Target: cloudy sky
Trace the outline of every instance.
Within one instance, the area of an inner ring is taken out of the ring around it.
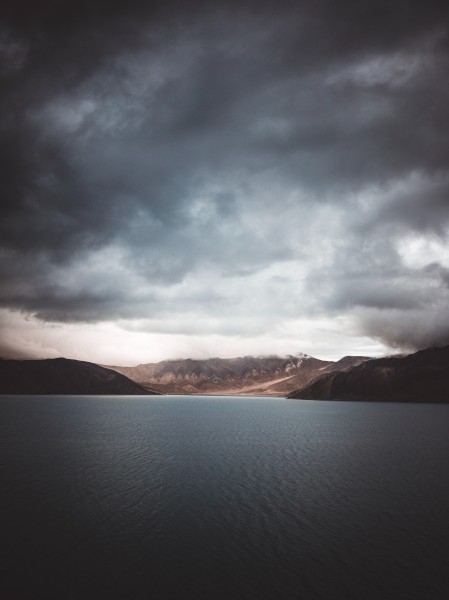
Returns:
[[[338,358],[348,353],[378,355],[449,342],[449,4],[430,1],[355,1],[163,2],[49,1],[7,0],[0,23],[0,137],[1,165],[0,266],[0,355],[14,357],[69,357],[111,364],[133,364],[170,358],[305,352],[323,358]]]

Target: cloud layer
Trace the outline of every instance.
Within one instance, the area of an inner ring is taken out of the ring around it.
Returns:
[[[0,134],[2,196],[0,230],[0,306],[41,322],[43,341],[49,330],[44,324],[80,324],[119,323],[124,331],[139,327],[151,334],[256,338],[268,333],[272,342],[299,320],[321,337],[320,320],[351,322],[351,335],[366,335],[390,347],[416,348],[449,342],[449,79],[448,8],[442,3],[302,2],[198,4],[193,12],[180,3],[146,6],[145,2],[109,3],[65,2],[63,8],[45,1],[29,7],[27,2],[10,3],[0,30],[1,123]]]

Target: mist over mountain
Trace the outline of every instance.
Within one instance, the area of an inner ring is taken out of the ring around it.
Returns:
[[[426,349],[407,356],[397,356],[368,360],[343,372],[333,372],[320,377],[289,394],[289,398],[325,400],[391,401],[418,402],[449,402],[449,346]]]

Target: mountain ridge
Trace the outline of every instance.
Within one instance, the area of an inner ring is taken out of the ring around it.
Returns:
[[[167,360],[156,363],[141,364],[134,367],[108,366],[142,385],[148,385],[170,394],[218,394],[223,393],[229,395],[267,395],[284,396],[289,392],[307,383],[328,368],[346,368],[350,365],[357,364],[368,357],[346,357],[346,363],[335,367],[338,362],[326,361],[301,353],[281,357],[276,355],[260,356],[247,356],[232,358],[187,359]]]
[[[288,398],[322,400],[392,401],[405,402],[449,402],[449,345],[421,350],[413,354],[387,357],[366,361],[345,371],[330,372],[310,382],[288,394]]]
[[[146,395],[161,394],[157,391],[149,389],[112,370],[93,363],[63,358],[54,358],[56,359],[28,360],[5,359],[0,362],[0,394],[41,394],[50,395],[55,394],[68,395]]]

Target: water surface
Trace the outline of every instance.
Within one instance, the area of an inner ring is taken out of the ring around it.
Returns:
[[[302,401],[273,398],[182,397],[5,397],[0,397],[0,419],[2,567],[0,598],[11,599],[198,599],[411,600],[446,600],[449,596],[449,406]]]

